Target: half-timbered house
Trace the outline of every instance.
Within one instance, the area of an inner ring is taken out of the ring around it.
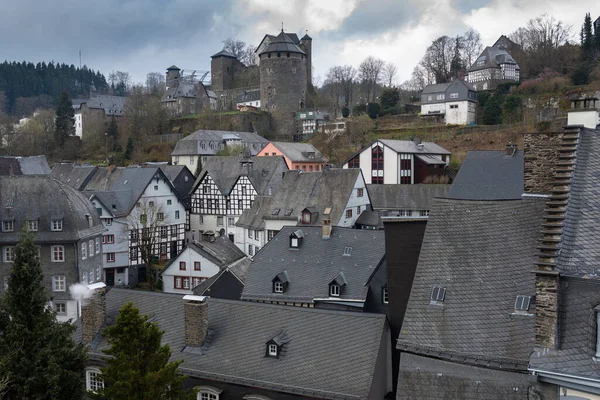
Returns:
[[[207,233],[226,235],[233,241],[235,234],[235,224],[243,211],[251,207],[256,196],[269,196],[275,194],[281,182],[283,173],[288,169],[283,157],[219,157],[215,156],[207,159],[202,172],[197,178],[191,193],[192,203],[190,221],[193,234]]]

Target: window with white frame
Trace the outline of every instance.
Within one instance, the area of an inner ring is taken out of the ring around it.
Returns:
[[[331,284],[330,287],[330,296],[335,297],[339,297],[340,295],[340,286],[336,284]]]
[[[52,219],[51,222],[51,231],[62,231],[63,229],[63,220],[61,219]]]
[[[218,216],[220,217],[217,217],[217,225],[219,226],[223,226],[223,223],[224,221],[222,216]]]
[[[5,246],[3,249],[3,261],[6,263],[10,262],[14,262],[15,258],[15,247],[13,246]]]
[[[89,240],[88,245],[88,249],[89,249],[88,253],[90,257],[92,257],[94,253],[94,244],[93,240]]]
[[[269,344],[268,347],[268,352],[269,356],[274,357],[276,357],[278,353],[278,349],[276,344]]]
[[[384,304],[388,304],[388,290],[387,285],[386,285],[382,287],[382,303]]]
[[[51,247],[51,261],[54,262],[65,262],[64,246],[60,245],[56,245]]]
[[[113,219],[111,218],[107,218],[106,220],[105,218],[106,226],[111,226],[113,221]]]
[[[218,392],[212,390],[204,389],[201,388],[197,396],[197,400],[219,400],[219,397],[220,391]]]
[[[67,311],[66,303],[62,302],[54,302],[54,308],[57,314],[62,315],[66,315]]]
[[[175,211],[175,219],[179,219],[180,217],[180,213],[179,211]]]
[[[100,389],[104,389],[104,383],[101,378],[101,373],[99,369],[93,368],[87,368],[86,371],[86,389],[92,392],[96,392]]]
[[[115,262],[115,253],[107,253],[106,256],[107,262]]]
[[[88,283],[88,272],[86,271],[85,270],[82,274],[82,284],[87,285]]]
[[[4,220],[2,224],[2,231],[5,232],[13,232],[14,230],[14,220]]]
[[[53,275],[52,278],[52,290],[55,292],[62,292],[66,291],[66,279],[65,275]]]
[[[259,232],[260,231],[256,230],[254,232],[254,238],[255,240],[259,240]]]
[[[450,99],[456,99],[460,96],[459,95],[458,93],[450,93]]]
[[[282,282],[278,281],[277,281],[275,282],[274,283],[274,292],[277,293],[283,293],[284,291],[284,285]]]
[[[101,269],[99,264],[97,264],[96,271],[96,280],[99,281],[101,280]]]
[[[85,243],[82,243],[81,248],[81,254],[82,260],[85,260],[87,257],[87,247]]]
[[[253,254],[253,245],[249,244],[248,247],[248,254],[249,256],[253,256],[254,252]]]
[[[95,250],[96,254],[99,254],[100,252],[100,242],[99,238],[96,238],[95,241]]]
[[[28,223],[28,229],[33,232],[37,232],[39,228],[38,224],[38,220],[30,220],[26,223]]]

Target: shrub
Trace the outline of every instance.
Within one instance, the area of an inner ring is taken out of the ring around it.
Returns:
[[[368,103],[367,108],[367,113],[371,119],[376,119],[379,114],[381,107],[379,103]]]
[[[342,115],[344,118],[348,118],[350,113],[350,109],[346,106],[345,105],[342,109]]]
[[[590,69],[587,65],[583,64],[582,64],[576,69],[575,69],[571,75],[571,80],[574,86],[575,85],[586,85],[590,83]]]
[[[522,99],[519,95],[512,94],[507,96],[502,104],[502,121],[506,123],[516,123],[521,121],[523,116]]]
[[[501,96],[496,94],[487,100],[483,110],[483,121],[482,121],[484,125],[493,125],[502,124]]]
[[[367,109],[367,105],[365,104],[358,104],[352,108],[352,114],[356,116],[366,113]]]

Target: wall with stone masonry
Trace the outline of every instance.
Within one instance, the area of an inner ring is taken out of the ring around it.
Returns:
[[[529,193],[548,194],[552,191],[554,178],[554,168],[558,161],[559,149],[564,132],[534,132],[524,134],[524,189],[525,193]]]

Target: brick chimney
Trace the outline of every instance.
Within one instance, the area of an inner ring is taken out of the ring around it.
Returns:
[[[323,220],[322,231],[322,239],[330,239],[332,231],[331,221],[329,219],[325,219]]]
[[[82,339],[84,343],[89,344],[91,343],[100,331],[104,323],[106,311],[106,301],[105,297],[106,291],[106,287],[102,283],[103,287],[95,288],[88,286],[93,292],[92,296],[84,301],[81,307],[82,329]]]
[[[208,306],[206,301],[206,297],[202,296],[186,295],[183,299],[187,301],[184,304],[185,326],[185,342],[187,346],[202,346],[208,333]]]

